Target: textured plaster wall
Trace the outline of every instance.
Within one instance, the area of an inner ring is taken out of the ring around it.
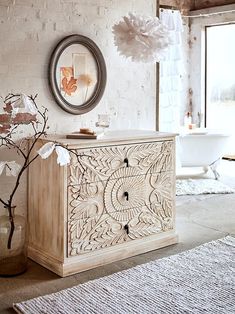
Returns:
[[[184,70],[181,76],[182,82],[182,88],[180,94],[181,104],[179,110],[179,126],[182,126],[184,122],[184,118],[185,114],[189,109],[188,92],[189,94],[189,75],[190,77],[189,70],[190,65],[189,52],[189,24],[188,18],[183,18],[184,32],[183,30],[182,37],[182,55]]]
[[[173,93],[169,93],[170,96],[175,94],[176,99],[173,99],[169,102],[164,103],[164,101],[162,101],[160,96],[160,130],[166,132],[178,132],[180,128],[183,124],[185,112],[188,111],[188,104],[189,104],[188,100],[189,78],[189,68],[190,64],[189,55],[189,48],[188,41],[189,35],[188,18],[183,18],[183,31],[181,35],[182,41],[181,40],[182,64],[183,70],[178,74],[181,82],[178,92],[174,94],[174,88]],[[160,91],[161,89],[161,78],[160,80]],[[161,62],[160,65],[161,68]]]
[[[112,26],[130,11],[154,16],[156,11],[156,0],[146,0],[80,0],[76,1],[64,0],[0,0],[0,95],[4,96],[10,92],[32,94],[38,94],[37,105],[47,107],[49,111],[49,124],[51,133],[65,133],[76,130],[81,126],[94,127],[98,113],[108,113],[111,118],[111,129],[127,128],[155,129],[156,82],[155,65],[133,63],[119,56],[113,43]],[[47,76],[49,58],[54,47],[62,38],[72,34],[80,34],[91,38],[100,48],[105,58],[107,69],[107,83],[105,92],[98,106],[89,113],[79,116],[66,113],[56,104],[49,90]],[[0,196],[8,195],[12,179],[0,176]],[[22,207],[26,206],[26,178],[24,178],[16,203]],[[0,150],[0,160],[10,160],[15,159],[14,154]]]
[[[227,12],[209,16],[200,17],[196,17],[190,18],[190,34],[189,41],[190,45],[189,54],[190,65],[189,70],[190,75],[189,86],[192,90],[192,94],[189,100],[191,99],[192,110],[193,114],[193,119],[194,123],[198,123],[198,118],[197,114],[199,111],[202,115],[202,126],[204,126],[205,110],[204,103],[205,105],[205,26],[221,24],[226,23],[235,22],[235,12]],[[233,5],[225,6],[202,10],[192,12],[192,15],[207,14],[218,12],[223,12],[227,10],[235,10],[235,4]],[[218,45],[220,44],[218,41]]]

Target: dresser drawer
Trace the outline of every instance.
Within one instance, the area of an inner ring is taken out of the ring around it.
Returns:
[[[118,170],[118,169],[131,167],[136,169],[136,173],[137,175],[156,172],[168,171],[173,170],[174,166],[173,161],[173,141],[163,141],[159,142],[147,143],[142,144],[126,145],[102,147],[79,150],[76,151],[80,156],[79,163],[75,155],[71,155],[72,158],[70,166],[68,166],[68,178],[69,184],[75,185],[80,184],[108,180],[112,174]],[[122,176],[122,172],[117,173]]]
[[[134,212],[135,216],[127,222],[117,220],[109,214],[104,214],[100,216],[95,216],[84,219],[74,219],[68,222],[68,227],[67,256],[75,256],[110,247],[130,241],[132,241],[156,234],[165,232],[173,229],[173,219],[172,215],[168,217],[163,215],[164,211],[163,210],[159,213],[154,212],[154,207],[150,204],[137,209],[136,207]]]
[[[132,209],[141,207],[147,204],[159,202],[163,204],[163,200],[166,204],[173,198],[173,172],[171,171],[156,173],[148,173],[144,175],[136,175],[136,168],[132,167],[127,168],[122,168],[118,170],[111,175],[109,180],[77,185],[72,185],[68,186],[68,220],[75,219],[81,219],[95,216],[107,213],[120,220],[125,221],[131,218]]]
[[[157,217],[153,217],[145,207],[139,210],[140,214],[135,217],[127,224],[121,222],[114,219],[114,218],[107,214],[79,220],[73,220],[68,223],[68,256],[74,256],[105,248],[110,247],[150,235],[163,231]]]

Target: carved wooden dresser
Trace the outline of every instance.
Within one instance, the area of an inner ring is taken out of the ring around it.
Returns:
[[[177,242],[177,236],[175,232],[175,135],[171,134],[148,131],[124,132],[124,131],[96,140],[72,140],[56,138],[56,141],[76,150],[80,156],[79,161],[76,155],[71,154],[71,162],[68,166],[60,167],[56,161],[56,154],[52,154],[48,159],[44,160],[38,157],[29,170],[29,215],[29,257],[61,276],[66,276],[115,261],[172,244]],[[55,140],[49,138],[45,141]]]

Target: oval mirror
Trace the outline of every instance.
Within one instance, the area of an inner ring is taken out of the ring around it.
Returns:
[[[49,85],[56,101],[62,109],[72,114],[83,114],[93,109],[98,103],[103,95],[106,83],[106,65],[102,53],[96,44],[90,39],[81,35],[70,35],[59,42],[55,48],[51,56],[49,66]]]

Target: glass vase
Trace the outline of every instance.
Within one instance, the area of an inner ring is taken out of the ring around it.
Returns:
[[[26,231],[26,219],[22,216],[14,214],[15,208],[12,208],[14,225],[15,225],[12,238],[10,242],[10,249],[9,246],[9,237],[11,229],[11,224],[9,218],[8,211],[6,211],[5,215],[0,215],[0,276],[6,276],[4,277],[19,275],[26,271],[27,267],[27,254]]]

